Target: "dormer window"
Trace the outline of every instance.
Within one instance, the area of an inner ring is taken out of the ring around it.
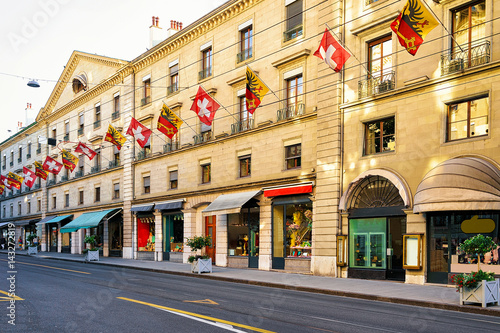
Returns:
[[[83,73],[79,75],[77,75],[75,76],[72,82],[72,84],[73,90],[75,94],[78,93],[83,90],[84,91],[88,90],[87,89],[87,78],[85,74]]]

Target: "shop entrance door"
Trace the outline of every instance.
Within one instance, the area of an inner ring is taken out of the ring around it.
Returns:
[[[248,268],[258,268],[259,242],[259,226],[260,228],[259,213],[253,214],[249,214],[248,220],[249,236],[249,257]]]
[[[211,240],[211,245],[206,247],[205,249],[206,251],[206,255],[212,258],[212,263],[215,264],[216,244],[216,216],[214,215],[212,216],[206,216],[205,219],[205,234],[206,236],[210,236]]]
[[[387,219],[387,228],[388,232],[387,245],[387,279],[403,281],[405,280],[405,271],[403,268],[403,235],[406,231],[406,217],[392,217]]]
[[[108,231],[109,257],[122,257],[122,252],[123,232],[123,223],[119,222],[114,222],[108,221]]]
[[[52,252],[57,252],[58,248],[58,231],[57,224],[49,224],[47,228],[48,228],[48,233],[49,251]]]

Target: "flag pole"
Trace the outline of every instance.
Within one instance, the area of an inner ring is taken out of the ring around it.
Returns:
[[[347,50],[348,50],[351,55],[357,60],[370,76],[372,76],[371,72],[368,69],[365,65],[365,64],[360,61],[356,56],[341,40],[338,36],[329,25],[325,22],[325,24],[329,31],[333,33],[334,36],[341,45],[343,47]]]
[[[422,1],[426,7],[432,14],[434,17],[442,26],[448,34],[457,45],[461,51],[461,52],[465,52],[464,51],[460,45],[456,40],[452,34],[450,33],[446,27],[434,12],[427,4],[424,0],[422,0]]]

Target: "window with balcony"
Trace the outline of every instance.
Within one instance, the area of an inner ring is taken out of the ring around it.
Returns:
[[[179,89],[179,67],[178,62],[176,62],[170,66],[169,69],[170,70],[169,79],[168,94],[172,94],[178,91]]]
[[[78,136],[80,136],[84,134],[84,114],[83,112],[79,114],[79,123],[78,132]]]
[[[117,146],[113,146],[113,159],[109,164],[110,168],[116,167],[120,166],[120,150],[118,150]]]
[[[21,145],[18,149],[18,163],[22,163],[22,147]]]
[[[120,183],[114,183],[113,186],[113,199],[119,199],[120,197]]]
[[[295,145],[290,145],[285,147],[285,158],[286,168],[287,170],[291,169],[300,168],[301,166],[301,144],[293,144]]]
[[[68,119],[66,122],[65,120],[65,130],[64,141],[69,141],[70,130],[69,121]]]
[[[141,101],[141,106],[144,106],[151,103],[151,78],[149,77],[147,77],[143,79],[143,95]]]
[[[488,96],[484,96],[484,97],[452,104],[448,104],[447,131],[447,141],[452,141],[476,137],[488,135],[489,125],[489,113]]]
[[[283,41],[286,42],[296,38],[303,35],[303,0],[285,0],[286,18],[286,29],[284,33]]]
[[[100,187],[95,187],[94,194],[95,192],[94,201],[95,202],[100,202],[101,200],[101,194]]]
[[[448,74],[490,62],[490,43],[486,39],[485,10],[485,1],[477,1],[473,3],[456,9],[452,11],[452,32],[454,39],[450,39],[451,52],[442,56],[441,65],[442,75]]]
[[[144,176],[143,179],[143,186],[144,194],[146,194],[150,193],[150,176]]]
[[[120,97],[119,93],[115,93],[117,94],[114,94],[113,103],[113,107],[112,120],[115,120],[120,118]]]
[[[21,216],[22,214],[22,207],[21,202],[18,202],[18,216]]]
[[[57,197],[54,195],[52,198],[52,209],[56,209],[57,207]]]
[[[37,200],[37,212],[40,212],[41,210],[41,200],[39,197]]]
[[[237,63],[243,62],[244,61],[253,57],[253,29],[252,24],[251,24],[239,30],[240,37],[239,50],[239,52],[237,56]]]
[[[84,174],[84,155],[81,154],[77,157],[79,158],[76,172],[75,173],[75,178],[82,177]]]
[[[231,129],[231,133],[233,134],[248,130],[254,128],[254,122],[253,115],[247,110],[246,103],[246,99],[244,95],[238,97],[239,104],[238,109],[238,117],[237,115],[238,122],[232,124]]]
[[[285,79],[285,84],[286,88],[285,93],[285,108],[278,110],[277,115],[277,121],[283,120],[290,119],[303,114],[304,112],[304,105],[303,98],[304,94],[303,87],[303,78],[302,74],[301,74]]]
[[[366,80],[362,80],[358,82],[358,97],[363,98],[395,89],[395,73],[393,69],[392,50],[392,42],[391,35],[387,36],[368,43],[368,76]]]
[[[96,154],[93,159],[94,163],[94,165],[91,169],[91,173],[96,173],[100,171],[101,169],[101,151],[102,150],[98,149],[96,150]]]
[[[212,138],[212,128],[211,124],[210,126],[203,123],[201,123],[200,126],[200,134],[194,136],[194,144],[198,144],[210,141]]]
[[[27,201],[26,210],[27,210],[27,214],[31,214],[31,201],[29,200]]]
[[[171,138],[173,139],[168,139],[167,137],[167,142],[164,146],[164,153],[166,153],[177,150],[180,148],[180,144],[179,137],[180,130]]]
[[[370,122],[364,124],[365,131],[364,148],[364,155],[369,155],[387,152],[395,151],[395,117],[390,117],[383,119],[379,120]]]
[[[172,189],[177,189],[178,187],[178,171],[176,170],[169,172],[169,188]]]
[[[238,157],[239,163],[239,176],[240,178],[245,177],[247,177],[251,175],[251,155],[246,155]]]
[[[211,179],[211,164],[204,164],[202,165],[201,166],[201,183],[203,184],[210,183]]]
[[[96,129],[100,127],[101,125],[101,110],[100,103],[98,103],[95,105],[94,112],[94,129]]]
[[[14,212],[13,204],[11,204],[10,207],[10,217],[13,217],[13,210]]]
[[[199,80],[202,80],[211,76],[212,75],[213,57],[212,51],[212,47],[210,46],[202,51],[202,69],[199,74]]]
[[[30,142],[28,142],[27,147],[27,156],[26,154],[27,159],[30,159],[31,158],[32,150],[32,143]]]
[[[79,205],[83,205],[84,203],[84,192],[83,190],[79,190],[79,199],[78,203]]]

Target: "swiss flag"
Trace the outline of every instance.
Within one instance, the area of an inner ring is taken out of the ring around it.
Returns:
[[[24,184],[31,189],[34,184],[36,179],[36,175],[35,172],[25,167],[23,167],[24,180]]]
[[[201,122],[202,122],[209,126],[211,125],[214,118],[216,112],[220,106],[200,85],[193,103],[190,109],[195,112],[198,116]]]
[[[326,28],[320,44],[318,50],[313,55],[320,58],[332,69],[336,72],[340,72],[345,63],[349,59],[350,55],[339,43],[331,34]]]
[[[152,133],[153,132],[134,118],[132,116],[132,119],[126,134],[134,136],[138,143],[143,149],[146,144],[147,144]]]
[[[86,155],[91,161],[97,153],[93,150],[91,149],[83,143],[81,142],[80,141],[77,147],[76,146],[75,152],[80,153]]]
[[[46,159],[43,164],[43,169],[47,171],[56,175],[60,172],[63,166],[63,164],[57,161],[49,156],[47,156]]]
[[[2,175],[0,177],[0,182],[5,185],[6,188],[11,189],[11,185],[8,182],[8,180],[6,176]]]

